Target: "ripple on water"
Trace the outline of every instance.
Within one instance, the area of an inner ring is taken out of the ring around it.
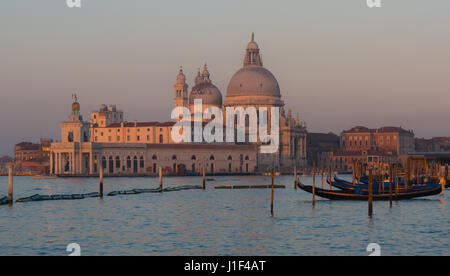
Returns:
[[[69,243],[80,243],[83,255],[367,255],[366,248],[369,243],[375,242],[380,244],[384,255],[450,255],[450,238],[447,234],[450,227],[450,217],[445,203],[449,195],[447,190],[445,195],[424,199],[396,202],[390,210],[388,202],[374,202],[375,216],[370,220],[367,216],[367,202],[333,202],[326,200],[318,200],[312,210],[311,195],[292,188],[292,176],[276,177],[276,184],[284,184],[288,189],[275,189],[275,217],[269,216],[270,189],[236,190],[214,190],[213,185],[229,185],[270,183],[270,177],[218,177],[214,182],[207,182],[207,191],[195,190],[157,194],[147,194],[87,199],[76,201],[48,201],[16,204],[12,207],[0,206],[0,255],[67,255],[66,248]],[[30,177],[20,177],[15,182],[15,198],[37,194],[65,194],[94,192],[99,186],[96,178],[66,178],[42,180],[34,180]],[[157,188],[159,184],[157,178],[105,178],[105,191],[124,190],[139,188]],[[163,182],[166,187],[201,184],[201,177],[168,178]],[[0,177],[0,191],[7,191],[7,177]],[[311,179],[302,179],[308,184]]]

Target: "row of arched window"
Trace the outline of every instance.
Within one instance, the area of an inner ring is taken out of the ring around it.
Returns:
[[[157,155],[153,155],[152,158],[152,160],[158,160],[158,159]],[[191,160],[197,160],[197,159],[196,155],[192,155],[191,158]],[[209,159],[210,160],[216,160],[214,155],[211,155]],[[232,155],[228,156],[227,160],[231,161],[232,160],[233,160],[232,156],[230,156]],[[177,156],[175,155],[173,155],[172,158],[172,160],[177,160]],[[245,156],[245,160],[250,160],[249,156]]]

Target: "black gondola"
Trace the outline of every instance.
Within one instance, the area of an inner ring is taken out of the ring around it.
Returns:
[[[393,192],[392,195],[388,193],[381,193],[373,194],[373,200],[390,200],[391,195],[393,200],[404,200],[416,198],[421,197],[431,196],[440,194],[443,190],[443,185],[432,187],[424,189],[417,190],[413,190],[401,191],[397,193]],[[351,191],[337,191],[322,189],[315,186],[315,194],[320,197],[332,200],[343,200],[364,201],[368,201],[368,194],[358,194]],[[304,185],[299,181],[297,185],[299,188],[309,193],[312,193],[312,186]]]
[[[342,190],[351,191],[355,193],[368,193],[368,184],[361,183],[359,184],[355,183],[355,185],[351,182],[341,179],[335,176],[335,181],[330,183],[329,179],[326,181],[334,187]],[[378,182],[374,182],[373,187],[373,193],[388,193],[390,188],[389,186],[392,185],[391,188],[393,191],[397,188],[395,183],[383,182],[382,183]],[[427,189],[441,185],[437,183],[427,183],[425,184],[417,185],[412,185],[407,188],[403,187],[399,187],[399,190],[412,190],[419,191],[417,190]]]

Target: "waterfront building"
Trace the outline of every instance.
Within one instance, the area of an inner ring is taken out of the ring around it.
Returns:
[[[369,165],[369,167],[375,167],[383,163],[392,163],[400,161],[400,156],[407,154],[415,150],[415,143],[414,132],[411,130],[406,130],[400,127],[383,127],[376,129],[372,129],[362,126],[359,126],[343,131],[340,136],[340,149],[334,152],[332,156],[332,161],[336,169],[346,171],[352,170],[353,165],[353,161],[360,161]]]
[[[49,163],[51,148],[51,143],[54,142],[50,139],[41,139],[39,144],[28,142],[22,142],[15,145],[14,150],[14,163],[15,171],[19,173],[25,173],[44,174],[49,172]]]
[[[76,100],[72,105],[72,112],[68,119],[61,123],[61,142],[52,143],[52,152],[50,156],[50,173],[58,175],[76,175],[81,176],[98,175],[102,165],[105,176],[156,175],[161,166],[165,175],[184,175],[189,174],[196,175],[201,174],[204,166],[207,174],[250,174],[255,172],[256,164],[256,145],[197,144],[177,144],[168,142],[163,139],[161,143],[156,143],[152,140],[140,140],[139,135],[151,127],[154,133],[164,133],[163,137],[170,137],[169,132],[173,123],[138,124],[130,124],[121,121],[119,128],[114,124],[108,127],[91,126],[90,122],[84,121],[80,113],[80,105]],[[133,139],[123,139],[111,141],[107,138],[106,141],[91,141],[91,132],[100,137],[107,137],[110,129],[115,134],[119,132],[127,136],[133,135]],[[98,133],[104,132],[103,136]]]
[[[434,137],[430,139],[420,138],[416,138],[415,141],[415,150],[419,152],[450,152],[450,137]]]
[[[383,127],[376,129],[372,129],[362,126],[358,126],[348,130],[343,131],[340,136],[341,142],[341,150],[366,150],[373,149],[386,152],[386,153],[394,155],[402,155],[414,151],[415,146],[414,133],[412,130],[406,130],[400,127]]]
[[[240,143],[235,142],[210,144],[202,143],[174,143],[171,132],[177,120],[169,122],[139,121],[129,122],[125,121],[123,112],[117,109],[115,105],[102,105],[90,115],[90,122],[83,121],[80,113],[80,105],[75,97],[72,109],[72,113],[67,121],[61,123],[61,142],[52,144],[51,171],[56,174],[98,174],[99,161],[103,163],[106,172],[114,175],[145,174],[155,174],[157,167],[162,166],[167,173],[178,174],[182,172],[188,174],[198,174],[203,166],[207,167],[209,173],[254,173],[258,171],[267,171],[274,167],[277,171],[291,172],[294,166],[300,168],[307,165],[306,136],[307,138],[306,124],[300,121],[298,113],[295,119],[290,108],[286,113],[278,82],[272,73],[263,66],[259,47],[253,36],[246,49],[243,67],[231,79],[228,86],[225,100],[223,100],[221,91],[214,85],[207,65],[205,64],[202,72],[198,71],[190,92],[183,69],[179,70],[174,86],[174,107],[187,107],[194,118],[194,104],[197,99],[202,101],[202,112],[212,106],[223,110],[225,120],[227,107],[257,108],[266,107],[268,111],[268,125],[270,126],[271,107],[278,107],[280,120],[280,146],[275,154],[261,154],[262,141],[253,142],[247,141]],[[204,120],[202,124],[206,124],[208,120]]]

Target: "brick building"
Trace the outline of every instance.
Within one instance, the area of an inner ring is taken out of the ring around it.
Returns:
[[[39,144],[28,142],[22,142],[15,145],[14,150],[14,165],[16,173],[22,173],[43,174],[48,173],[49,169],[49,162],[51,146],[52,140],[48,139],[42,139]]]
[[[340,150],[334,152],[331,159],[336,170],[351,171],[352,167],[353,161],[360,161],[372,167],[382,163],[388,163],[397,162],[400,156],[415,151],[415,144],[414,132],[411,130],[406,130],[400,127],[395,127],[389,126],[376,129],[372,129],[363,126],[359,126],[343,131],[340,136]]]

